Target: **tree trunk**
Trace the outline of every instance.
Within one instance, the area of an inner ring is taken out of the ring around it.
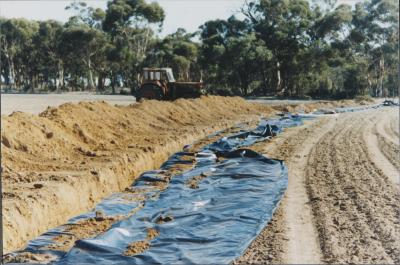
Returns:
[[[369,73],[367,75],[368,86],[369,94],[371,95],[375,95],[373,90],[371,77]]]
[[[276,65],[277,69],[277,79],[276,92],[279,93],[284,93],[284,88],[282,91],[281,88],[281,77],[280,68],[280,64],[278,61]]]
[[[384,62],[384,58],[383,55],[379,63],[380,65],[380,71],[379,84],[380,88],[381,96],[387,97],[388,96],[387,89],[385,89],[383,85],[384,73],[384,67],[385,69]]]
[[[8,89],[10,85],[10,79],[9,74],[5,73],[3,75],[5,81],[6,87],[6,89]]]
[[[15,81],[16,83],[15,76],[15,70],[13,61],[12,56],[9,56],[9,60],[10,74],[10,79],[12,83],[11,88],[15,88]]]
[[[243,73],[239,74],[240,78],[241,88],[242,86],[242,93],[244,97],[248,96],[248,90],[249,84],[248,79],[246,73],[241,72]]]
[[[88,88],[91,92],[93,90],[95,86],[94,87],[93,75],[91,67],[91,61],[89,56],[87,63],[88,67],[88,74],[89,72],[88,81]]]
[[[59,90],[59,86],[58,79],[57,77],[54,77],[54,82],[56,90],[57,92]]]
[[[60,81],[58,86],[57,87],[57,92],[58,94],[61,93],[61,88],[65,87],[64,86],[64,71],[63,66],[59,61],[59,79]]]
[[[99,92],[104,90],[104,75],[101,71],[98,76],[97,89],[98,93]]]
[[[138,72],[137,71],[136,78],[135,82],[131,88],[131,94],[134,95],[135,95],[136,90],[138,89],[141,83],[141,74]]]
[[[138,73],[136,75],[136,84],[134,85],[138,86],[139,86],[139,85],[141,82],[141,75],[142,74]]]
[[[15,75],[15,82],[17,89],[21,90],[21,85],[22,83],[21,78],[21,74],[20,72],[16,72]]]
[[[267,80],[266,67],[264,66],[262,70],[263,87],[262,92],[263,96],[266,96],[268,91],[267,91],[268,89]]]
[[[116,77],[114,74],[112,77],[112,83],[111,81],[112,87],[112,94],[116,94],[115,86],[116,84]]]

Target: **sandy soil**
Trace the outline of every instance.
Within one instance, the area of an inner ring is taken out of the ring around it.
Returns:
[[[1,94],[1,115],[8,115],[15,111],[19,111],[34,114],[38,114],[44,111],[48,106],[53,107],[57,107],[62,104],[69,103],[78,103],[84,101],[88,102],[97,101],[104,101],[110,104],[127,105],[136,103],[135,97],[128,95],[103,95],[86,92],[66,92],[68,93],[56,94]],[[311,103],[315,103],[318,101],[302,100],[282,100],[263,98],[257,98],[255,99],[248,99],[249,101],[271,105],[303,104]]]
[[[5,252],[22,247],[29,240],[50,228],[65,223],[67,219],[91,208],[103,198],[116,191],[123,191],[143,171],[156,168],[171,154],[179,150],[186,144],[198,140],[215,131],[228,128],[242,121],[253,123],[259,119],[260,115],[269,115],[281,111],[308,111],[321,107],[337,107],[355,104],[351,102],[337,102],[290,105],[269,107],[264,105],[250,103],[238,98],[204,97],[196,100],[178,100],[174,102],[161,102],[147,101],[143,103],[127,106],[112,106],[104,102],[84,102],[77,104],[65,104],[57,108],[50,108],[38,116],[19,112],[1,118],[2,125],[1,138],[2,149],[3,207],[5,244]],[[333,127],[330,118],[311,122],[306,126],[291,129],[267,145],[255,146],[269,156],[285,159],[289,165],[290,175],[297,176],[290,179],[288,192],[271,225],[260,236],[241,260],[245,261],[298,262],[304,261],[310,263],[326,260],[325,249],[320,247],[321,236],[314,223],[315,209],[308,201],[309,185],[304,184],[309,177],[305,172],[309,165],[303,157],[308,156],[318,139],[323,139]],[[94,222],[98,227],[89,227],[82,232],[74,230],[74,238],[60,239],[58,247],[67,248],[77,239],[105,231],[111,222]],[[389,133],[396,134],[392,118],[388,127]],[[192,148],[205,144],[210,138],[198,141]],[[196,180],[189,184],[196,188]]]
[[[288,263],[400,263],[400,249],[400,208],[399,170],[392,171],[394,161],[399,161],[399,145],[382,135],[382,129],[395,140],[398,130],[399,112],[393,108],[334,115],[309,122],[305,126],[289,129],[270,143],[252,147],[267,155],[286,160],[289,168],[289,184],[287,192],[271,223],[257,238],[242,257],[234,263],[238,264]],[[390,141],[391,152],[381,150],[388,147],[379,143],[378,136],[386,142]]]
[[[237,264],[247,264],[274,263],[283,264],[281,263],[312,264],[321,263],[321,253],[316,230],[313,224],[312,212],[308,203],[308,196],[305,184],[305,169],[307,162],[307,157],[311,147],[315,144],[316,140],[321,137],[327,129],[322,125],[329,125],[329,118],[307,121],[304,126],[286,129],[284,133],[279,135],[270,142],[266,144],[260,143],[252,147],[255,150],[264,154],[269,157],[285,160],[289,170],[289,176],[288,189],[271,222],[253,242],[244,255],[235,262]]]
[[[317,143],[313,149],[309,161],[307,185],[310,193],[312,206],[321,245],[327,262],[342,263],[400,263],[400,207],[400,192],[399,187],[390,176],[385,175],[378,165],[380,161],[373,161],[368,149],[370,143],[368,135],[375,124],[382,119],[388,120],[387,110],[375,110],[367,113],[357,113],[350,115],[344,115],[341,119],[335,120],[336,124],[333,130]]]
[[[398,131],[399,127],[398,120],[398,110],[393,109],[392,111],[386,114],[388,116],[384,119],[380,119],[380,120],[371,131],[375,136],[373,140],[376,141],[378,146],[375,145],[380,152],[372,152],[370,153],[378,153],[378,155],[382,154],[390,163],[386,163],[385,167],[381,168],[383,170],[388,170],[387,175],[391,177],[394,181],[400,184],[400,180],[398,174],[399,169],[400,171],[400,163],[399,136]],[[380,159],[383,161],[386,159],[382,158]]]
[[[3,195],[4,239],[6,252],[23,246],[25,242],[52,227],[65,223],[67,219],[88,210],[103,198],[114,192],[124,190],[143,171],[156,168],[173,153],[181,149],[185,144],[193,142],[213,132],[230,127],[242,120],[249,121],[257,121],[262,114],[266,115],[274,110],[264,105],[255,105],[238,98],[205,97],[197,100],[178,100],[174,102],[146,102],[129,106],[112,106],[104,102],[90,102],[75,104],[65,104],[57,108],[50,108],[38,116],[18,112],[8,116],[2,116],[1,136]]]

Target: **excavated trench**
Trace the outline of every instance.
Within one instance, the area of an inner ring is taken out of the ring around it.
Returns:
[[[181,149],[184,144],[198,140],[213,132],[231,127],[241,121],[251,122],[259,119],[260,115],[269,115],[273,110],[266,106],[250,104],[239,98],[229,98],[208,97],[196,100],[179,100],[173,103],[167,102],[148,102],[126,107],[112,106],[104,102],[71,104],[66,104],[56,108],[50,108],[38,116],[17,112],[1,119],[3,201],[4,249],[6,253],[24,246],[27,241],[36,237],[50,228],[63,224],[70,218],[90,209],[99,201],[114,192],[124,190],[143,171],[158,167],[173,153]]]
[[[139,177],[135,184],[121,193],[117,193],[106,199],[91,212],[71,219],[66,225],[50,230],[35,240],[31,241],[25,250],[8,255],[5,261],[16,262],[24,262],[35,259],[44,262],[56,262],[60,264],[83,263],[151,263],[155,262],[208,263],[212,262],[227,263],[242,253],[247,246],[270,219],[286,188],[287,182],[287,170],[282,161],[268,159],[253,151],[239,148],[253,145],[257,142],[267,140],[281,131],[283,127],[297,126],[302,123],[299,118],[286,117],[265,122],[254,130],[249,131],[240,126],[214,134],[185,148],[171,157],[161,166],[160,170],[146,172]],[[205,258],[203,252],[203,248],[214,249]],[[250,197],[234,197],[239,193],[251,194]],[[194,246],[188,248],[188,241]]]
[[[248,103],[238,98],[207,97],[196,100],[179,100],[173,103],[165,102],[146,102],[138,106],[116,107],[103,103],[94,103],[66,104],[58,108],[49,109],[43,113],[39,117],[22,113],[15,113],[7,117],[2,117],[2,160],[4,191],[3,196],[3,206],[5,245],[5,250],[10,251],[22,247],[27,240],[34,238],[50,228],[66,223],[67,219],[91,208],[98,202],[112,193],[123,190],[143,171],[158,167],[168,156],[181,148],[183,144],[199,139],[217,130],[229,128],[225,133],[232,133],[237,129],[231,127],[240,120],[247,121],[247,125],[253,124],[262,115],[270,115],[277,111],[309,110],[326,104],[277,106],[272,109],[266,106]],[[78,238],[87,238],[107,230],[116,222],[120,221],[120,216],[108,217],[99,212],[79,224],[83,231]],[[55,239],[59,244],[53,244],[49,249],[63,250],[70,248],[76,240],[75,236],[71,236],[72,231],[76,231],[76,225],[66,225],[66,233]],[[124,196],[124,200],[139,202],[131,214],[142,207],[142,196],[128,190]],[[187,180],[187,185],[195,189],[204,177],[200,174]],[[27,253],[29,260],[42,260],[41,256],[37,254]],[[162,181],[153,183],[156,189],[163,190],[166,184]],[[145,237],[138,248],[147,249],[149,239]],[[216,136],[197,143],[198,147],[214,140]],[[19,255],[22,260],[27,259],[24,255]],[[177,173],[183,169],[172,169]]]
[[[230,138],[225,136],[238,131],[240,127],[232,128],[210,136],[185,148],[183,153],[176,153],[157,171],[150,171],[142,174],[135,184],[121,193],[115,194],[98,205],[93,212],[78,216],[72,219],[65,225],[51,230],[31,242],[25,250],[14,253],[7,257],[9,261],[18,262],[37,260],[44,262],[57,261],[58,265],[79,262],[105,262],[134,263],[163,262],[204,263],[215,262],[228,263],[239,257],[269,221],[286,188],[287,182],[287,169],[280,161],[268,159],[250,150],[235,150],[241,147],[250,146],[257,142],[266,140],[280,132],[282,128],[300,125],[302,119],[290,116],[274,120],[270,120],[251,131],[241,131]],[[232,202],[219,203],[229,198],[235,198],[228,194],[249,193],[252,200],[236,198],[233,207]],[[204,257],[202,248],[186,248],[190,241],[192,245],[201,244],[210,249],[217,249],[214,254],[208,251],[208,258]],[[206,230],[198,228],[211,217],[217,221],[209,221]],[[236,220],[232,220],[232,209],[238,215]],[[194,205],[194,209],[181,206]],[[266,201],[266,204],[260,203],[261,198]],[[186,252],[190,250],[191,256],[187,256]],[[139,236],[144,229],[144,237]],[[202,217],[196,220],[197,214]],[[198,148],[207,144],[204,148]]]

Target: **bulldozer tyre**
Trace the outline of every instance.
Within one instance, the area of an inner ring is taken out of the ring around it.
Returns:
[[[156,85],[150,84],[145,84],[139,89],[136,95],[136,100],[139,101],[143,98],[152,100],[150,99],[160,100],[163,98],[163,94],[161,88]]]

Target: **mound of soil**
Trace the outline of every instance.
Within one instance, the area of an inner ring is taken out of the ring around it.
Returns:
[[[200,139],[213,132],[231,127],[241,121],[251,122],[259,119],[260,115],[267,115],[275,111],[266,105],[250,103],[238,97],[227,98],[223,97],[203,97],[199,99],[181,99],[171,102],[146,101],[142,103],[128,106],[115,106],[102,102],[82,102],[78,104],[67,103],[56,108],[49,108],[38,116],[19,112],[1,118],[1,152],[2,158],[4,243],[5,252],[23,247],[26,241],[35,237],[52,227],[65,223],[70,218],[93,207],[95,203],[114,192],[123,190],[132,183],[141,172],[158,167],[173,153],[182,149],[184,145]]]
[[[55,108],[50,108],[38,115],[15,112],[8,116],[1,116],[1,150],[2,160],[4,249],[6,253],[23,247],[25,243],[51,228],[63,224],[70,218],[90,209],[99,201],[114,192],[122,191],[127,187],[144,171],[157,168],[172,154],[180,150],[186,144],[198,141],[191,149],[211,141],[204,137],[214,132],[232,127],[241,122],[253,125],[260,117],[283,111],[303,111],[308,112],[321,107],[327,108],[354,105],[352,101],[328,102],[270,107],[262,104],[250,103],[238,97],[219,97],[210,96],[197,99],[180,99],[173,102],[145,101],[141,103],[127,106],[114,106],[101,101],[75,104],[68,103]],[[179,172],[182,168],[170,169]]]

